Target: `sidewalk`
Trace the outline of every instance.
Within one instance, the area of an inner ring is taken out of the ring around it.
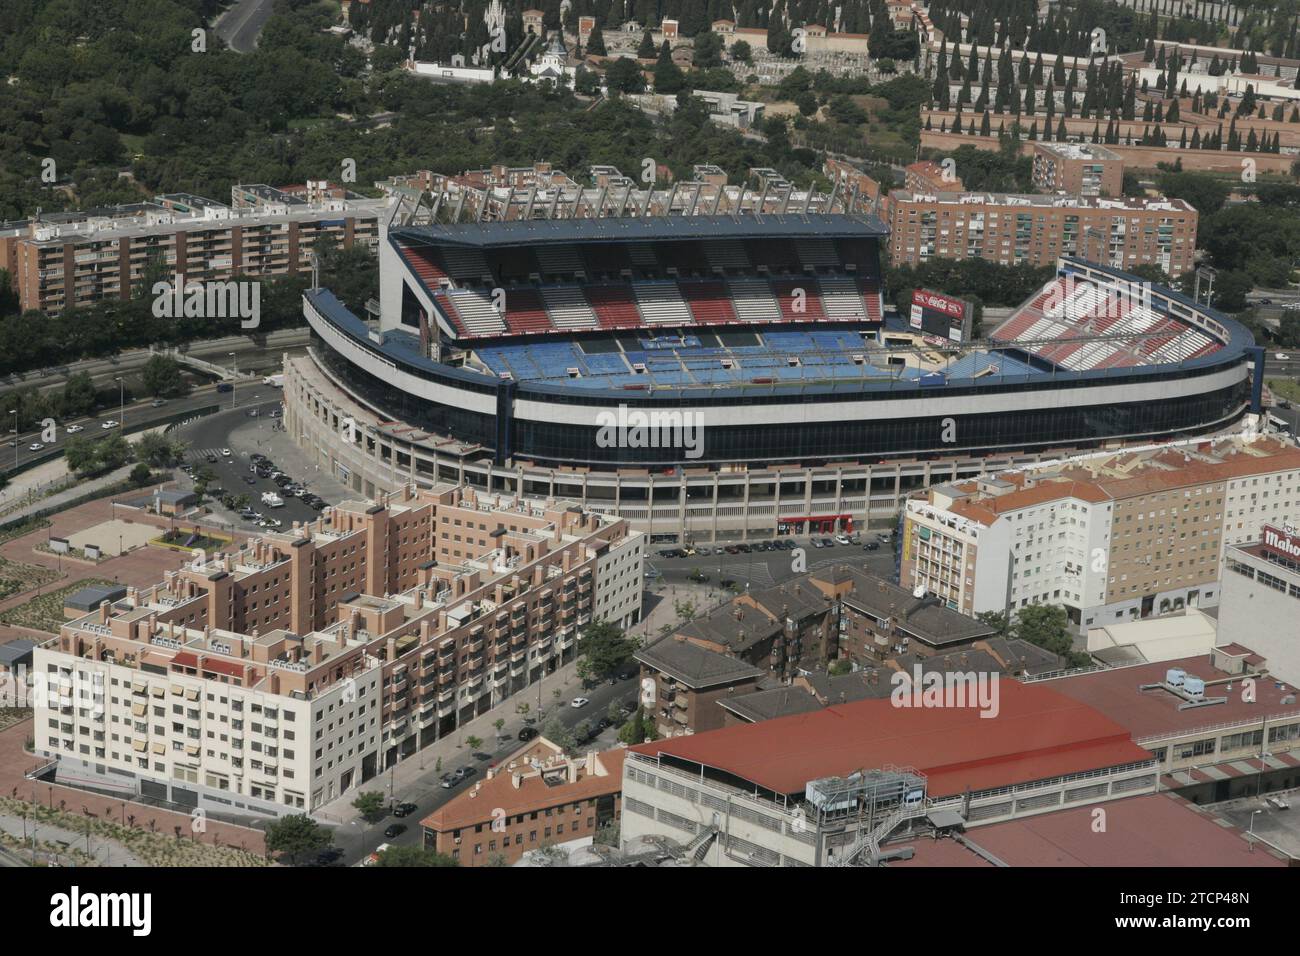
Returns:
[[[360,823],[360,814],[350,805],[359,792],[380,790],[398,804],[438,788],[441,775],[461,765],[478,764],[465,740],[475,736],[482,740],[481,751],[495,752],[511,739],[518,747],[517,734],[525,725],[524,717],[515,710],[520,703],[528,703],[528,716],[539,731],[551,717],[567,708],[570,699],[581,694],[583,685],[577,676],[575,660],[540,681],[540,696],[537,684],[531,685],[484,714],[462,725],[458,730],[435,742],[318,809],[313,815],[322,822],[345,826]],[[704,600],[712,589],[695,585],[666,585],[653,592],[646,592],[644,606],[649,609],[643,621],[632,628],[632,635],[650,644],[660,638],[659,627],[676,620],[674,601],[695,600],[697,616],[712,604]],[[502,741],[498,742],[494,721],[503,718]],[[591,711],[586,717],[593,718],[603,716],[603,712]],[[539,698],[545,716],[538,716]]]

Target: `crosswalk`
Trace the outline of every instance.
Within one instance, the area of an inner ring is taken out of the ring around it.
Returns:
[[[229,461],[234,460],[236,456],[233,453],[229,456],[222,456],[222,448],[202,448],[198,449],[194,448],[189,449],[186,455],[188,460],[206,462],[207,457],[214,457],[220,460],[225,460]]]

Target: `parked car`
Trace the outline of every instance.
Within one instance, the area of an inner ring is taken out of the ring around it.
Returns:
[[[518,741],[528,741],[538,737],[540,732],[535,728],[526,726],[519,731],[518,736]]]
[[[810,540],[813,547],[819,549],[824,546],[821,541],[821,539],[814,538]]]
[[[440,778],[440,786],[445,789],[449,789],[455,786],[460,781],[453,773],[449,772],[443,774]]]
[[[835,542],[830,538],[822,538],[822,546],[828,548],[834,546]]]
[[[834,540],[841,545],[848,545],[852,543],[848,535],[840,534],[836,535]]]
[[[879,543],[875,541],[868,541],[864,546],[864,550],[869,551],[875,551],[879,549]]]
[[[400,804],[394,809],[393,814],[396,817],[406,817],[418,809],[417,804],[406,802]]]

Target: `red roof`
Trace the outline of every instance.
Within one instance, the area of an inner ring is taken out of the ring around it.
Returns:
[[[188,652],[178,652],[172,659],[171,663],[177,666],[182,667],[197,668],[198,664],[198,660],[195,654]]]
[[[810,780],[889,765],[912,766],[927,775],[930,796],[957,795],[969,788],[977,791],[1150,759],[1150,753],[1133,743],[1125,729],[1089,706],[1044,686],[1000,679],[998,716],[984,719],[977,708],[916,708],[895,706],[890,699],[866,700],[829,707],[824,710],[634,746],[629,749],[649,756],[670,755],[725,771],[778,793],[801,792]]]
[[[244,666],[240,664],[219,659],[213,658],[206,658],[203,664],[203,669],[206,671],[241,677],[244,675]]]

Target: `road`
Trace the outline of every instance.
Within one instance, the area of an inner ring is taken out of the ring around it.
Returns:
[[[320,513],[297,498],[284,494],[270,478],[263,478],[250,470],[251,456],[256,450],[232,435],[233,431],[249,421],[250,412],[256,411],[261,422],[266,425],[278,422],[270,413],[280,410],[280,398],[274,389],[261,385],[256,391],[245,386],[251,394],[238,406],[198,420],[178,430],[176,436],[190,445],[187,461],[196,466],[204,465],[215,473],[217,480],[212,487],[219,487],[234,495],[248,494],[252,508],[266,516],[281,521],[285,528],[291,528],[294,521],[313,521]],[[274,449],[268,455],[279,469],[313,491],[308,474],[297,475],[287,462],[278,461]],[[254,531],[257,524],[226,513],[216,502],[213,508],[243,530]],[[276,492],[284,502],[283,507],[273,508],[262,505],[261,496],[268,492]],[[229,457],[221,453],[230,450]]]
[[[334,827],[334,846],[344,852],[337,865],[353,866],[383,843],[396,846],[421,846],[423,841],[420,821],[438,808],[482,779],[487,768],[521,748],[516,734],[524,721],[513,713],[514,702],[529,702],[536,706],[536,691],[526,690],[512,697],[502,709],[502,716],[508,720],[504,731],[510,736],[498,742],[484,744],[484,749],[473,755],[466,747],[443,759],[440,771],[436,769],[436,757],[426,757],[424,774],[407,786],[397,785],[390,790],[391,771],[379,775],[361,786],[361,790],[381,790],[392,803],[413,802],[418,809],[400,820],[390,814],[366,826],[356,823]],[[544,702],[549,710],[543,724],[555,716],[566,728],[573,728],[583,721],[595,721],[604,716],[611,702],[635,703],[637,680],[631,679],[610,684],[603,684],[580,693],[591,701],[580,710],[568,706],[568,697],[557,706],[548,692]],[[438,777],[462,767],[474,767],[474,773],[453,788],[438,786]],[[615,744],[617,727],[610,727],[584,749],[607,749]],[[393,838],[383,836],[384,829],[393,824],[405,825],[405,831]],[[579,685],[575,682],[570,685],[576,696]]]
[[[220,399],[230,401],[230,393],[217,393],[215,384],[196,388],[184,398],[170,399],[160,406],[153,407],[150,399],[126,405],[124,416],[120,406],[106,409],[94,416],[77,418],[66,422],[58,422],[56,441],[46,442],[39,431],[25,432],[18,437],[16,451],[13,439],[9,439],[0,450],[0,468],[8,470],[48,456],[51,450],[59,451],[69,437],[68,426],[79,428],[82,436],[93,438],[104,437],[117,429],[103,429],[105,421],[125,421],[127,428],[133,432],[171,420],[178,414],[212,406]],[[45,448],[33,451],[29,446],[34,443],[45,444]],[[235,390],[251,388],[251,383],[240,383]]]
[[[218,19],[215,24],[216,33],[234,50],[240,53],[249,53],[255,48],[260,31],[271,15],[274,5],[273,0],[238,0],[238,2]]]

